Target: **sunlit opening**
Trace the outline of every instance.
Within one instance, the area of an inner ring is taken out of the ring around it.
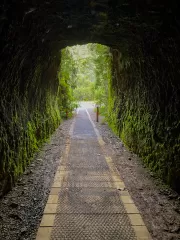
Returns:
[[[97,104],[101,106],[102,110],[107,106],[108,96],[108,84],[111,77],[111,56],[109,47],[103,45],[97,44],[92,44],[91,43],[84,45],[78,45],[71,47],[67,47],[61,51],[61,68],[59,73],[60,85],[64,85],[65,89],[69,87],[68,95],[69,94],[67,99],[72,101],[71,103],[73,106],[77,104],[82,101],[93,101]]]

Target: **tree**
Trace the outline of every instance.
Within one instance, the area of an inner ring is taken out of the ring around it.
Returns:
[[[71,101],[95,101],[103,107],[103,106],[107,106],[108,96],[108,82],[111,77],[111,67],[110,63],[111,59],[109,47],[98,44],[87,44],[87,45],[68,47],[62,50],[62,61],[60,73],[59,75],[61,90],[66,89],[65,91],[70,94],[63,100],[65,105],[67,105],[67,100],[71,98]]]

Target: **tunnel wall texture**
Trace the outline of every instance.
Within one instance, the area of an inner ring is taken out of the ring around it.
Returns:
[[[55,60],[52,61],[48,59],[46,61],[41,58],[37,58],[33,63],[22,58],[21,54],[17,50],[15,57],[7,64],[4,76],[5,79],[1,78],[1,86],[3,86],[0,91],[1,99],[0,116],[1,114],[0,123],[0,154],[1,158],[0,167],[0,172],[1,194],[9,190],[16,180],[24,171],[26,167],[31,161],[34,154],[42,144],[58,126],[60,122],[59,102],[57,98],[58,94],[58,80],[56,74],[59,61]]]
[[[129,148],[140,156],[146,165],[167,183],[176,190],[180,191],[180,138],[180,109],[179,58],[180,54],[179,39],[173,39],[167,36],[166,39],[160,40],[151,46],[147,43],[141,47],[141,51],[132,50],[130,54],[125,57],[117,50],[112,50],[113,60],[113,76],[110,85],[109,112],[109,123],[112,128]]]
[[[64,1],[51,0],[43,1],[5,0],[0,3],[0,61],[0,151],[0,196],[11,187],[32,159],[33,154],[38,148],[50,135],[60,123],[60,109],[67,91],[59,82],[57,75],[60,62],[60,56],[59,51],[64,47],[79,44],[96,42],[111,47],[113,52],[113,77],[110,86],[109,122],[113,128],[121,137],[126,144],[143,158],[145,163],[154,170],[177,190],[180,177],[179,128],[179,86],[178,82],[179,76],[179,35],[180,25],[178,0],[169,2],[150,0],[111,0],[70,0]]]
[[[20,175],[21,175],[32,160],[35,152],[37,152],[39,148],[49,137],[59,125],[61,121],[61,108],[62,104],[60,94],[62,92],[66,93],[64,88],[60,86],[57,72],[60,66],[60,49],[55,53],[49,44],[42,44],[43,27],[40,20],[38,23],[38,18],[41,14],[28,16],[34,8],[31,3],[20,1],[5,1],[1,6],[1,26],[0,30],[1,36],[0,40],[2,48],[0,54],[1,58],[0,67],[0,133],[0,196],[7,192],[13,186]]]

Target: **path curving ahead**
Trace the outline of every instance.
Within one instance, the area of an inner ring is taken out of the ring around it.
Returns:
[[[70,130],[63,156],[60,160],[59,166],[55,176],[47,204],[46,205],[40,226],[38,231],[36,240],[113,240],[150,240],[151,238],[138,210],[132,200],[112,160],[107,154],[105,150],[105,145],[98,131],[95,127],[86,108],[80,108],[75,118]]]

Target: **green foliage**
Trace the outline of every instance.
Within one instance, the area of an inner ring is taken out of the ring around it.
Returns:
[[[78,82],[79,86],[75,88],[73,93],[76,100],[77,99],[79,101],[90,101],[94,100],[94,83],[87,80],[83,80],[82,84],[80,84],[80,81]]]
[[[74,97],[73,94],[73,89],[74,89],[76,85],[75,80],[76,70],[75,63],[69,50],[66,48],[61,51],[61,65],[60,69],[58,73],[59,86],[58,90],[59,102],[61,115],[62,117],[66,117],[67,116],[66,114],[68,111],[68,115],[71,116],[73,109],[76,108],[77,104],[77,102]]]
[[[92,61],[91,62],[92,57],[90,51],[89,53],[87,45],[84,45],[80,46],[68,47],[62,51],[64,61],[62,62],[61,71],[61,75],[65,77],[68,84],[71,90],[71,97],[72,101],[81,101],[94,100],[94,67],[95,67]]]
[[[101,114],[107,116],[108,96],[108,86],[111,79],[111,57],[110,50],[108,47],[101,45],[97,44],[99,45],[95,45],[93,51],[95,51],[97,53],[95,58],[94,63],[96,67],[95,71],[96,75],[95,86],[95,101],[100,107]]]
[[[95,100],[97,104],[104,108],[104,114],[107,105],[108,95],[108,82],[111,76],[111,66],[110,62],[111,60],[110,51],[108,47],[98,44],[87,44],[87,45],[68,47],[62,51],[63,55],[63,59],[61,67],[61,74],[66,80],[72,90],[72,99],[79,101],[90,101]]]

